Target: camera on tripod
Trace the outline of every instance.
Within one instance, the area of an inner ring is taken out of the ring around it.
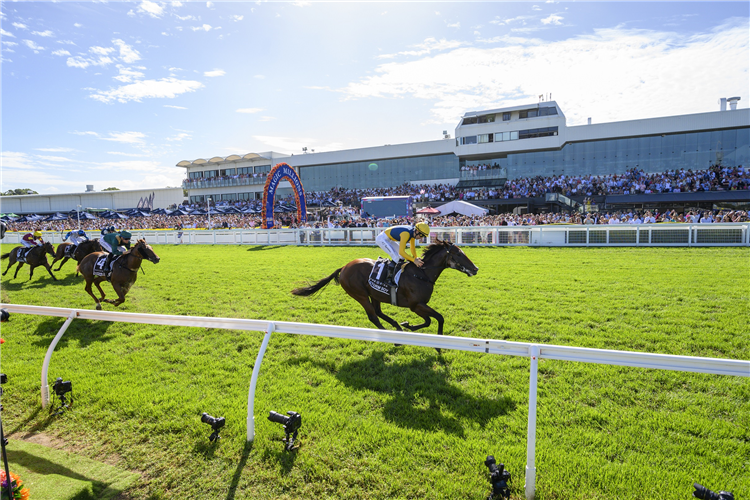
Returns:
[[[72,385],[72,381],[65,381],[60,377],[58,377],[52,387],[54,394],[60,398],[61,405],[57,408],[57,412],[53,415],[57,415],[61,414],[73,404]],[[70,393],[70,403],[67,402],[67,393]]]
[[[497,498],[501,498],[510,499],[510,488],[508,484],[511,478],[511,475],[509,471],[505,470],[503,463],[497,464],[494,456],[487,456],[487,457],[484,463],[488,468],[490,473],[490,482],[492,486],[492,493],[488,498],[491,500]]]
[[[204,412],[201,417],[201,422],[205,423],[210,425],[213,431],[208,440],[212,443],[220,438],[219,433],[221,428],[225,427],[225,417],[220,417],[216,418]]]
[[[697,483],[694,483],[695,492],[693,492],[693,497],[700,499],[707,500],[734,500],[734,496],[732,492],[720,491],[718,494],[712,491]]]
[[[288,417],[271,410],[267,420],[284,425],[283,426],[286,434],[285,441],[286,443],[285,450],[290,451],[294,448],[294,443],[297,438],[299,429],[302,423],[301,415],[299,413],[292,411],[286,411]]]

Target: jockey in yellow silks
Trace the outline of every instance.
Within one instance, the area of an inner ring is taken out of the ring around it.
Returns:
[[[417,257],[415,247],[415,239],[426,237],[430,235],[430,229],[427,223],[423,222],[419,222],[415,226],[401,225],[389,227],[376,237],[376,242],[380,248],[384,250],[390,257],[394,263],[398,264],[402,260],[412,262],[420,268],[423,264],[422,260]],[[408,244],[410,247],[411,256],[405,251]],[[389,278],[393,278],[393,274],[389,273]]]

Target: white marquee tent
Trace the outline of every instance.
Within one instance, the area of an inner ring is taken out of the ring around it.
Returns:
[[[467,216],[483,216],[487,214],[489,210],[472,204],[470,203],[458,200],[455,200],[437,207],[441,215],[447,215],[455,212]]]

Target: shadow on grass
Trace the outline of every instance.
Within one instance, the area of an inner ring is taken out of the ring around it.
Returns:
[[[108,341],[114,338],[114,335],[107,335],[106,332],[113,324],[113,322],[107,321],[91,321],[78,319],[72,322],[59,342],[57,348],[65,346],[69,341],[74,340],[78,341],[81,347],[85,347],[95,341]],[[32,343],[35,345],[43,347],[48,347],[55,336],[59,331],[66,319],[61,318],[48,318],[41,322],[34,333],[39,338]]]
[[[380,392],[391,396],[383,408],[384,418],[402,427],[428,431],[444,431],[464,437],[463,420],[472,420],[484,426],[494,418],[514,410],[516,404],[510,397],[499,395],[495,398],[478,398],[464,391],[448,380],[448,375],[444,368],[434,369],[434,359],[411,360],[403,363],[387,363],[384,351],[372,352],[368,358],[344,364],[335,372],[335,376],[345,384],[354,389]],[[310,359],[289,360],[290,363],[319,363]],[[440,358],[438,362],[443,368],[447,366],[444,359]],[[320,366],[330,372],[330,366],[324,363]]]
[[[42,268],[35,268],[35,276],[39,278],[38,273],[40,269],[44,272],[44,276],[42,280],[39,280],[29,283],[28,275],[24,276],[23,277],[24,271],[29,272],[23,267],[18,277],[14,279],[11,275],[11,270],[8,275],[9,277],[4,280],[3,287],[9,291],[19,291],[25,289],[32,289],[43,288],[51,284],[62,284],[62,281],[58,277],[58,281],[53,281],[47,272]]]
[[[297,453],[296,449],[289,452],[284,449],[285,441],[279,440],[278,451],[267,449],[263,454],[262,459],[266,462],[275,462],[280,466],[281,472],[285,476],[290,474],[297,458]]]
[[[11,430],[5,432],[6,437],[13,435],[22,429],[28,424],[36,418],[42,409],[41,406],[36,406],[32,412],[28,415],[21,421]]]
[[[21,450],[13,450],[12,448],[7,450],[8,460],[39,474],[57,474],[65,477],[82,481],[91,482],[96,492],[106,490],[106,484],[92,479],[77,473],[70,469],[59,464],[40,457],[35,456]]]
[[[227,495],[226,500],[234,500],[237,488],[244,468],[248,459],[250,453],[253,447],[253,442],[245,442],[240,460],[233,475],[231,483]]]
[[[247,250],[248,252],[261,251],[278,250],[276,249],[282,248],[278,245],[256,245],[254,246],[250,246]]]

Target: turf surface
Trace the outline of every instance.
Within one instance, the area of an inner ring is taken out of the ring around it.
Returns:
[[[54,419],[39,408],[39,375],[45,351],[64,319],[15,315],[3,328],[2,371],[9,374],[3,418],[7,432],[42,431],[65,441],[70,450],[91,458],[116,457],[119,467],[140,473],[141,481],[129,491],[130,498],[446,498],[485,499],[490,490],[484,458],[491,453],[511,471],[513,498],[523,498],[529,366],[527,359],[456,352],[437,353],[431,349],[277,334],[272,337],[259,379],[256,401],[256,442],[244,445],[248,385],[262,333],[74,320],[55,352],[49,375],[74,381],[75,408]],[[446,334],[589,347],[750,360],[748,248],[466,248],[480,273],[472,279],[450,269],[441,276],[430,304],[446,317]],[[537,448],[537,499],[690,498],[694,480],[714,490],[733,490],[737,499],[750,497],[750,379],[542,360],[540,364]],[[146,263],[120,311],[294,321],[365,327],[371,326],[359,305],[333,284],[315,298],[293,297],[288,291],[304,282],[320,279],[354,258],[378,256],[377,248],[320,248],[223,246],[156,246],[160,264]],[[37,270],[32,281],[24,268],[16,280],[2,279],[2,302],[94,309],[70,263],[58,274],[59,284]],[[304,416],[298,451],[283,452],[283,427],[265,420],[269,411],[297,410]],[[208,445],[209,426],[199,423],[203,411],[228,419],[219,445]],[[416,320],[411,312],[384,306],[399,321]]]

